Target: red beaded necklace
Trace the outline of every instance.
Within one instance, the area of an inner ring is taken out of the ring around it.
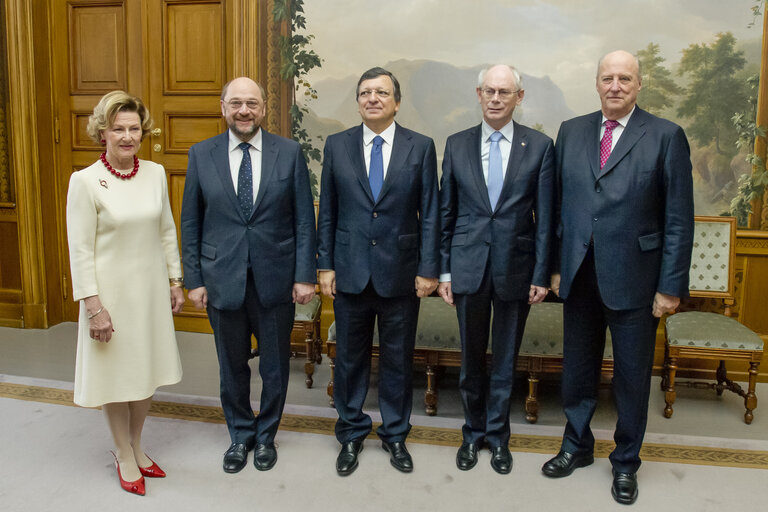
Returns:
[[[129,173],[124,174],[117,171],[110,165],[106,158],[106,152],[101,154],[100,159],[101,161],[109,171],[113,175],[121,179],[126,180],[130,179],[135,176],[139,168],[139,162],[138,158],[134,155],[133,157],[134,161],[133,170]]]

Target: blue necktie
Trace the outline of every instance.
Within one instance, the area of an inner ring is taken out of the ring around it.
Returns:
[[[487,185],[491,209],[495,210],[501,191],[503,182],[502,161],[501,153],[499,145],[499,141],[503,136],[500,132],[496,131],[490,135],[490,147]]]
[[[377,135],[373,140],[370,156],[369,175],[369,181],[374,200],[375,202],[377,200],[383,184],[383,161],[382,150],[383,138]]]
[[[253,206],[253,197],[252,168],[249,150],[251,146],[248,142],[243,142],[237,146],[243,151],[243,156],[239,170],[238,177],[237,197],[240,206],[246,219],[250,218]]]

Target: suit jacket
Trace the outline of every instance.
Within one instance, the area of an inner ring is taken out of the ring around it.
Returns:
[[[230,171],[227,131],[190,147],[181,216],[182,252],[186,288],[191,289],[206,285],[209,304],[218,309],[235,309],[243,303],[248,271],[252,273],[259,300],[266,307],[292,301],[293,282],[315,283],[316,279],[315,253],[316,247],[314,212],[307,167],[298,143],[266,132],[263,127],[261,181],[250,218],[246,218],[239,206]]]
[[[325,143],[318,225],[318,269],[336,271],[336,290],[346,293],[361,293],[370,281],[381,297],[396,297],[414,293],[415,276],[437,278],[439,270],[439,225],[436,153],[432,139],[397,125],[389,164],[379,197],[374,201],[366,171],[363,149],[363,129],[360,125],[328,137]]]
[[[684,131],[675,124],[652,115],[636,107],[602,171],[599,167],[599,136],[601,113],[597,112],[562,122],[555,148],[560,210],[558,232],[561,241],[560,262],[560,296],[566,299],[592,237],[598,285],[604,304],[612,309],[631,309],[649,306],[656,291],[678,297],[687,297],[694,222],[690,150]]]
[[[527,300],[531,284],[548,287],[550,279],[550,256],[553,231],[554,157],[553,141],[543,134],[515,122],[511,151],[500,196],[495,211],[491,208],[481,162],[481,124],[450,136],[447,141],[442,169],[440,200],[442,233],[441,240],[441,273],[451,273],[451,288],[454,293],[473,294],[479,289],[488,262],[496,293],[504,300]]]

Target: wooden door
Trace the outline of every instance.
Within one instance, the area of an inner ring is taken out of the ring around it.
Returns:
[[[152,115],[155,129],[143,142],[139,157],[163,164],[167,172],[172,210],[178,227],[188,150],[191,145],[221,132],[225,128],[219,106],[220,89],[235,70],[232,58],[234,35],[242,33],[242,25],[234,29],[235,7],[242,11],[242,2],[234,0],[54,0],[52,7],[52,31],[51,46],[57,148],[57,182],[60,218],[60,242],[66,294],[71,294],[65,219],[66,194],[70,173],[91,164],[98,159],[102,148],[89,139],[86,132],[88,118],[101,96],[110,90],[121,89],[143,98]],[[210,330],[204,313],[190,306],[177,319],[177,327],[186,330]],[[78,305],[67,296],[64,301],[65,320],[77,320]]]

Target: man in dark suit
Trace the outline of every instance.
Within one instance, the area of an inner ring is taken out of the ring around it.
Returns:
[[[316,278],[314,213],[306,163],[296,142],[269,133],[260,127],[265,115],[265,96],[261,86],[249,78],[240,77],[224,85],[221,98],[222,113],[229,127],[229,131],[194,145],[190,149],[181,216],[182,249],[186,286],[189,290],[189,297],[198,308],[206,308],[213,331],[220,368],[220,396],[231,440],[223,462],[224,472],[239,472],[246,464],[248,451],[255,446],[254,465],[258,470],[268,470],[276,463],[277,455],[274,440],[282,414],[288,385],[290,337],[294,315],[294,303],[306,304],[313,296]],[[250,370],[249,363],[252,333],[259,342],[259,373],[263,381],[259,415],[255,418],[250,402]]]
[[[336,426],[336,436],[342,447],[336,463],[337,472],[342,476],[352,473],[358,465],[358,455],[372,426],[371,418],[362,411],[369,383],[374,322],[378,323],[379,351],[379,405],[383,424],[377,430],[383,448],[389,452],[391,464],[402,472],[412,472],[413,462],[404,442],[409,432],[412,401],[412,362],[420,298],[428,295],[437,288],[439,268],[439,224],[436,156],[433,140],[394,123],[401,97],[399,83],[391,73],[381,68],[373,68],[362,75],[358,83],[356,97],[363,124],[328,137],[324,149],[318,229],[318,266],[321,291],[334,299],[337,345],[334,379],[334,400],[339,416]]]
[[[440,295],[448,304],[456,306],[462,347],[462,360],[459,386],[464,410],[463,442],[457,454],[456,463],[460,470],[469,470],[477,464],[478,450],[486,443],[491,451],[491,465],[497,473],[508,474],[513,460],[508,447],[510,435],[509,411],[517,356],[530,306],[545,299],[550,278],[550,241],[553,229],[554,152],[552,139],[512,120],[513,113],[524,97],[521,78],[515,67],[497,65],[481,72],[476,90],[483,114],[483,123],[448,137],[444,156],[440,195],[440,207],[442,220]],[[492,331],[492,370],[485,370],[489,331]]]
[[[560,255],[559,273],[553,275],[552,289],[564,299],[564,343],[563,402],[567,422],[560,452],[541,469],[549,477],[562,477],[593,462],[594,438],[589,426],[596,404],[606,325],[611,331],[614,359],[613,391],[618,417],[615,433],[616,448],[609,457],[613,468],[612,496],[620,503],[632,504],[638,495],[636,473],[640,465],[639,454],[645,431],[657,326],[661,315],[674,310],[687,293],[693,230],[693,203],[690,149],[682,128],[646,112],[635,105],[641,81],[638,59],[625,51],[609,53],[599,61],[596,83],[602,106],[600,111],[563,122],[557,139],[556,156],[560,213],[559,217]]]

